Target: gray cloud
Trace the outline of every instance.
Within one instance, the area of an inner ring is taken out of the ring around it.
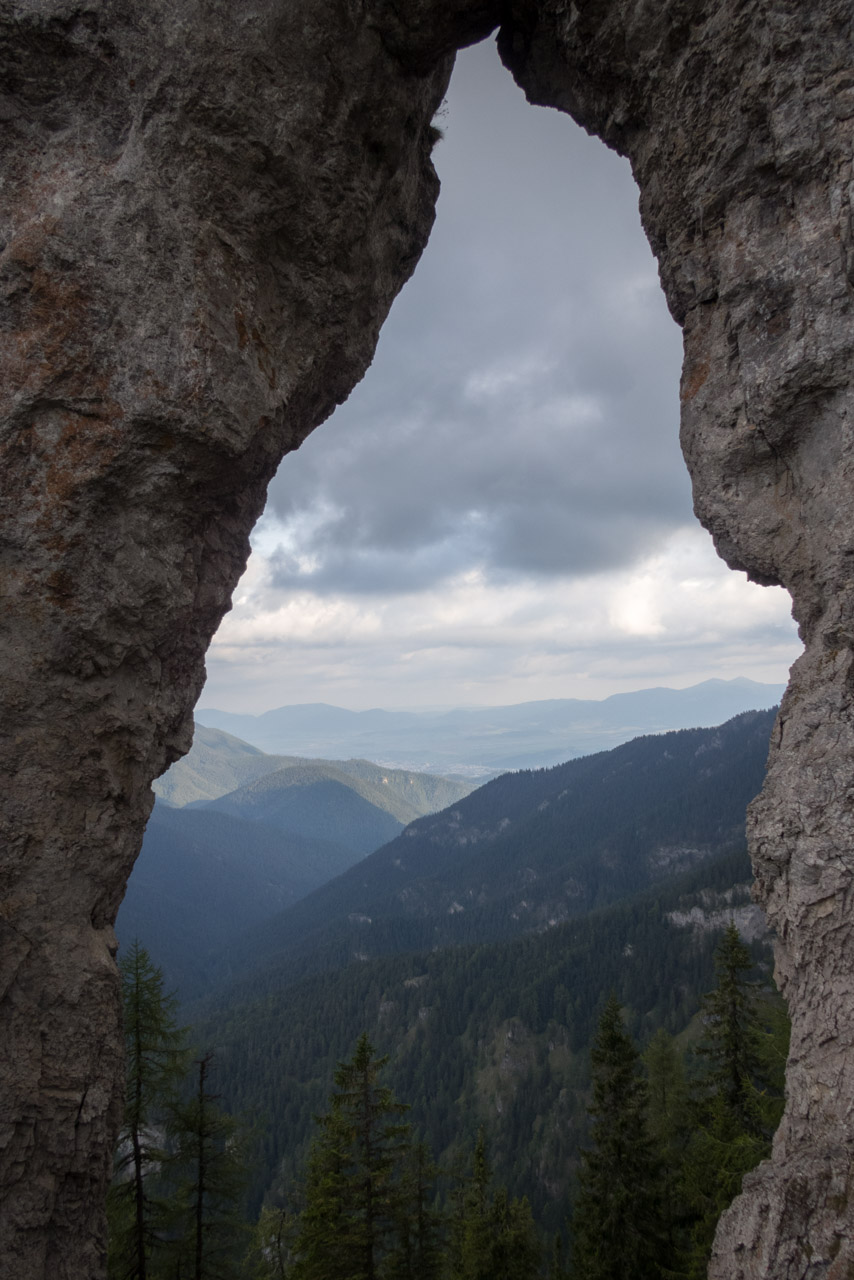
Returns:
[[[420,266],[393,310],[373,367],[345,406],[284,464],[271,488],[269,511],[290,535],[271,559],[274,587],[328,593],[386,593],[427,588],[475,565],[491,580],[586,575],[634,563],[691,518],[690,491],[677,443],[680,340],[657,288],[654,265],[638,223],[636,191],[625,163],[555,112],[520,107],[519,92],[488,47],[466,52],[451,90],[446,136],[435,153],[443,187],[434,234]]]

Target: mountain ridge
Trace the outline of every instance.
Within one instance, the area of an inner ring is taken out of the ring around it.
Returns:
[[[778,704],[785,686],[736,678],[732,680],[710,679],[684,689],[660,687],[613,694],[602,700],[551,699],[492,707],[468,707],[439,712],[391,711],[379,708],[353,711],[323,703],[293,704],[252,716],[202,707],[196,713],[198,723],[233,733],[267,751],[288,751],[297,746],[304,757],[358,756],[397,767],[430,772],[464,772],[474,777],[510,769],[542,767],[612,747],[643,734],[716,725],[744,711]]]
[[[152,786],[159,801],[174,807],[202,806],[262,780],[270,774],[290,770],[327,768],[330,773],[356,780],[357,790],[361,784],[373,785],[375,800],[405,824],[415,816],[444,807],[453,797],[467,794],[477,783],[461,778],[446,778],[437,773],[421,774],[416,770],[378,765],[365,758],[333,759],[313,756],[270,753],[225,731],[196,722],[193,744],[188,754],[173,764]],[[397,800],[390,799],[398,792]]]
[[[191,751],[155,783],[156,801],[116,924],[119,939],[144,938],[161,959],[169,984],[180,988],[184,998],[196,998],[206,987],[217,950],[346,869],[392,838],[413,819],[467,795],[473,783],[381,768],[365,760],[338,761],[272,756],[224,732],[199,726]]]
[[[236,973],[276,969],[283,978],[390,952],[497,940],[544,928],[604,906],[731,848],[744,846],[744,809],[760,789],[775,712],[746,712],[721,726],[647,735],[613,749],[547,769],[503,774],[443,811],[412,822],[399,836],[294,905],[267,920],[252,936],[229,947],[229,970]]]

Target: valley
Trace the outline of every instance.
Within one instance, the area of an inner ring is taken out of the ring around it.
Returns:
[[[156,803],[116,924],[119,939],[142,938],[183,1000],[197,997],[210,986],[221,952],[244,934],[342,872],[397,835],[409,822],[465,797],[474,783],[383,768],[363,760],[329,761],[269,755],[221,731],[197,726],[193,749],[155,783]]]
[[[581,1151],[590,1138],[590,1046],[605,999],[612,992],[624,1007],[625,1026],[642,1048],[662,1029],[687,1048],[696,1040],[701,997],[715,985],[715,952],[726,924],[735,921],[749,945],[757,979],[769,982],[770,952],[761,913],[750,902],[750,868],[744,845],[744,810],[761,786],[774,709],[745,712],[717,726],[651,734],[557,765],[502,774],[483,784],[367,763],[269,755],[221,730],[200,727],[193,752],[158,783],[158,802],[118,925],[122,945],[139,936],[178,993],[196,1043],[214,1054],[218,1092],[231,1113],[252,1116],[261,1136],[252,1171],[249,1211],[293,1197],[333,1072],[365,1031],[388,1062],[388,1082],[411,1106],[411,1122],[446,1170],[459,1161],[485,1127],[496,1176],[512,1196],[528,1198],[541,1231],[565,1231]]]

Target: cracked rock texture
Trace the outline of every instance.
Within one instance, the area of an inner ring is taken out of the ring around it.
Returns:
[[[668,303],[685,332],[682,438],[699,513],[729,563],[790,589],[806,645],[781,711],[766,787],[750,818],[759,895],[778,934],[777,967],[795,1021],[787,1109],[773,1152],[720,1225],[711,1274],[719,1280],[840,1280],[854,1273],[851,1189],[854,1023],[851,937],[854,529],[850,408],[854,85],[851,0],[281,0],[0,0],[0,845],[0,1273],[21,1280],[97,1280],[105,1269],[101,1204],[118,1117],[121,1062],[112,924],[152,801],[149,782],[188,747],[205,651],[246,560],[249,533],[275,465],[344,398],[369,365],[380,324],[427,241],[436,193],[430,120],[444,93],[455,49],[499,27],[501,56],[531,99],[564,110],[631,159]]]
[[[760,581],[789,588],[807,651],[794,667],[772,742],[767,782],[748,819],[758,895],[777,934],[776,970],[794,1021],[785,1113],[770,1160],[753,1173],[719,1227],[709,1275],[718,1280],[849,1280],[854,1273],[854,1127],[854,929],[851,918],[854,859],[854,668],[854,480],[852,371],[854,83],[852,8],[848,0],[746,0],[609,3],[519,4],[499,40],[506,60],[533,100],[561,107],[630,159],[641,190],[641,213],[672,313],[684,330],[681,443],[693,480],[695,508],[726,561]]]
[[[18,1280],[100,1277],[104,1266],[102,1202],[118,1114],[120,1062],[113,922],[152,802],[149,782],[189,747],[205,652],[247,558],[249,536],[277,462],[344,399],[371,359],[380,324],[427,240],[436,192],[429,126],[450,72],[452,42],[437,22],[432,57],[425,63],[416,30],[405,60],[397,20],[346,0],[89,0],[0,0],[0,317],[0,674],[0,771],[2,778],[0,901],[0,1274]]]

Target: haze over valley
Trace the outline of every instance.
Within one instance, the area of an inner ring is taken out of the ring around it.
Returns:
[[[509,769],[541,767],[617,745],[640,734],[717,724],[745,710],[777,705],[786,686],[741,679],[711,679],[683,689],[654,688],[616,694],[601,700],[557,699],[506,706],[463,708],[439,712],[371,710],[356,712],[324,704],[286,706],[256,716],[201,707],[195,712],[198,724],[227,731],[266,752],[298,752],[307,756],[345,757],[353,754],[399,767],[478,777]],[[162,780],[155,788],[161,796],[169,783]]]

